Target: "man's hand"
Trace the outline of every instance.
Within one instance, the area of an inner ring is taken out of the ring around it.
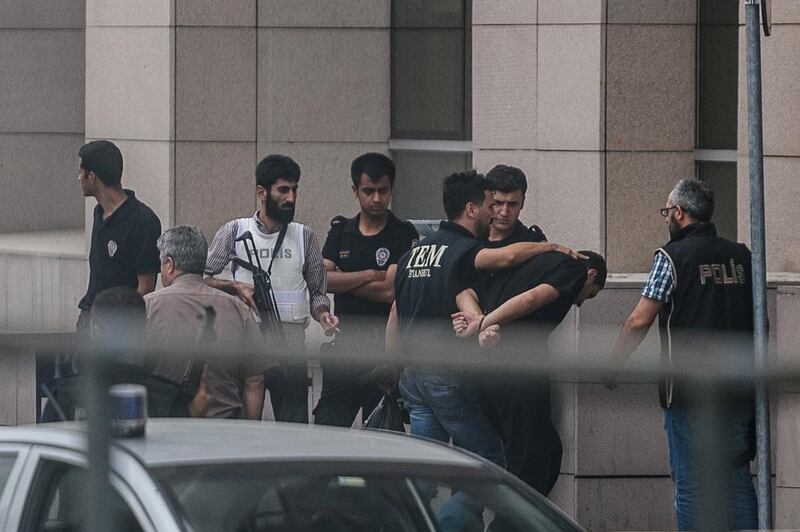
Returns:
[[[457,337],[462,338],[468,338],[479,332],[479,328],[483,315],[473,313],[466,311],[461,311],[451,315],[453,329]]]
[[[490,348],[496,345],[501,339],[501,335],[499,331],[500,325],[492,325],[480,332],[479,337],[479,344],[481,348]]]
[[[234,286],[235,290],[235,295],[242,301],[250,307],[257,312],[257,308],[254,297],[254,285],[242,282],[236,282]]]
[[[328,311],[323,311],[319,316],[319,322],[323,329],[324,334],[327,336],[332,336],[339,331],[338,327],[339,321],[338,317],[334,315]]]
[[[587,260],[588,257],[577,252],[565,246],[558,244],[554,244],[554,251],[566,254],[573,258],[578,259]]]

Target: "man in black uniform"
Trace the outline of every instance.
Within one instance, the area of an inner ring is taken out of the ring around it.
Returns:
[[[395,166],[389,158],[379,153],[366,153],[355,159],[351,166],[352,190],[360,205],[360,212],[353,218],[338,216],[334,218],[322,251],[328,280],[328,290],[334,295],[336,315],[349,317],[343,322],[348,325],[337,333],[335,343],[336,352],[344,356],[351,354],[379,353],[383,351],[386,320],[394,298],[394,283],[397,261],[417,242],[419,235],[411,223],[399,220],[389,209],[395,178]],[[331,361],[322,359],[323,385],[320,400],[314,411],[316,424],[347,427],[351,426],[359,409],[364,420],[376,406],[383,394],[373,378],[373,365]]]
[[[546,242],[547,238],[541,228],[536,225],[526,227],[519,219],[521,212],[524,207],[527,188],[527,179],[523,171],[517,167],[499,164],[494,167],[486,174],[494,189],[494,218],[491,226],[488,247],[501,247],[511,243],[527,241],[532,242]]]
[[[718,237],[711,221],[715,203],[713,192],[706,183],[690,178],[682,180],[673,188],[661,213],[667,221],[671,241],[655,251],[653,266],[639,302],[627,319],[614,347],[610,371],[604,380],[609,389],[615,388],[614,373],[640,344],[658,315],[662,360],[667,368],[685,372],[704,366],[714,373],[724,367],[748,365],[752,363],[752,354],[742,355],[742,346],[752,345],[753,311],[750,252],[745,245]],[[671,475],[675,484],[675,504],[679,530],[694,530],[700,525],[702,497],[709,494],[699,475],[699,466],[711,468],[711,475],[726,479],[727,492],[712,504],[727,515],[729,529],[758,529],[756,498],[748,461],[753,460],[754,408],[752,390],[722,390],[717,430],[712,433],[721,440],[719,446],[699,446],[699,440],[703,425],[701,411],[714,400],[713,387],[707,383],[697,384],[684,376],[662,379],[659,390],[668,445]]]
[[[159,219],[149,207],[136,198],[134,191],[122,188],[123,159],[120,151],[116,145],[106,140],[97,140],[84,144],[79,150],[79,173],[78,178],[84,197],[93,196],[98,201],[94,210],[89,259],[89,281],[87,291],[78,305],[80,312],[76,327],[78,333],[88,335],[90,312],[95,296],[102,291],[115,286],[126,286],[136,290],[142,296],[154,290],[160,266],[159,255],[156,242],[161,233],[161,225]],[[72,355],[60,356],[51,374],[49,363],[46,370],[38,372],[37,380],[53,388],[53,379],[75,374],[78,370],[76,357]],[[56,419],[55,413],[49,407],[42,415],[42,421],[52,421]]]
[[[78,323],[78,331],[85,331],[88,326],[89,311],[96,294],[113,286],[128,286],[138,291],[142,296],[154,290],[160,266],[159,255],[156,242],[161,234],[161,225],[159,219],[149,207],[137,199],[133,190],[122,189],[123,158],[117,146],[107,140],[96,140],[83,145],[79,151],[79,180],[84,196],[93,196],[98,201],[94,211],[89,260],[89,287],[78,305],[81,311]]]
[[[517,243],[497,249],[484,249],[478,238],[487,239],[493,215],[493,200],[490,182],[482,175],[473,171],[449,175],[443,182],[443,202],[448,221],[443,221],[438,231],[400,258],[395,283],[396,300],[390,313],[386,334],[388,353],[400,356],[410,356],[419,361],[427,356],[434,359],[430,364],[417,362],[406,367],[400,379],[400,391],[410,413],[412,433],[445,442],[451,439],[455,445],[476,453],[502,466],[506,463],[502,443],[485,415],[478,396],[468,382],[442,358],[445,354],[464,353],[466,343],[452,336],[450,318],[457,310],[455,298],[462,290],[479,284],[479,272],[513,267],[537,255],[554,250],[574,255],[572,251],[552,243]],[[465,495],[460,493],[448,499],[438,515],[441,530],[459,530],[480,519]]]
[[[489,313],[481,315],[476,292],[468,289],[457,297],[458,306],[472,311],[456,313],[452,322],[457,335],[464,337],[476,333],[481,325],[484,330],[482,342],[493,344],[499,341],[499,325],[503,324],[501,347],[493,358],[501,367],[505,364],[519,365],[529,362],[545,362],[548,355],[548,337],[562,321],[573,305],[581,306],[583,302],[596,296],[605,285],[607,267],[604,258],[595,252],[582,250],[587,259],[576,259],[560,253],[550,252],[533,258],[517,268],[503,271],[490,280],[481,299],[482,305]],[[546,496],[558,479],[562,453],[561,440],[551,420],[550,391],[549,379],[545,376],[529,376],[519,370],[502,370],[485,373],[482,395],[487,415],[503,439],[509,471]]]

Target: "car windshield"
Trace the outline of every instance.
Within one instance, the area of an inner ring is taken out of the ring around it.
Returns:
[[[394,532],[467,530],[520,532],[537,530],[552,531],[571,529],[570,524],[544,503],[524,495],[508,484],[488,475],[464,474],[431,474],[428,467],[398,466],[393,471],[374,466],[318,464],[285,464],[248,463],[189,465],[154,468],[153,473],[165,489],[185,524],[193,531],[276,532]]]

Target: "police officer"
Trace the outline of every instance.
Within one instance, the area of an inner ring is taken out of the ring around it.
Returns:
[[[346,326],[336,334],[335,351],[343,356],[381,353],[384,348],[385,325],[394,297],[394,282],[398,259],[407,252],[420,237],[411,223],[399,219],[388,209],[395,180],[395,166],[387,156],[379,153],[366,153],[356,158],[351,165],[352,190],[360,205],[360,212],[352,218],[341,216],[334,217],[322,252],[328,279],[328,291],[334,294],[335,309],[338,316],[347,316]],[[376,383],[372,365],[322,359],[323,385],[320,400],[314,411],[316,424],[351,427],[359,408],[363,419],[370,414],[383,395]]]
[[[137,199],[133,191],[122,188],[121,182],[123,167],[122,155],[116,145],[107,140],[97,140],[84,144],[79,151],[79,180],[83,195],[98,200],[93,212],[93,221],[89,259],[90,274],[88,289],[78,305],[81,311],[78,326],[79,332],[87,330],[89,314],[95,296],[101,291],[114,286],[128,286],[137,290],[142,297],[154,290],[159,269],[159,252],[155,244],[161,233],[160,221],[149,207]]]
[[[95,140],[82,145],[78,152],[78,180],[83,196],[95,198],[97,203],[94,208],[89,256],[89,280],[86,292],[78,304],[80,311],[75,330],[80,334],[89,336],[91,310],[96,296],[101,292],[112,287],[125,286],[137,291],[142,296],[154,290],[159,270],[158,250],[155,244],[161,233],[161,224],[155,213],[136,197],[135,191],[122,187],[123,158],[119,148],[112,142],[105,140]],[[49,387],[54,386],[54,379],[76,374],[78,370],[78,357],[74,353],[59,356],[52,374],[42,366],[37,372],[37,380]],[[41,421],[53,421],[58,418],[52,408],[46,407],[41,417]],[[37,386],[37,404],[40,404],[40,386]]]
[[[247,230],[252,234],[264,269],[271,268],[272,285],[286,338],[289,358],[295,356],[302,361],[287,361],[267,371],[266,380],[276,420],[308,423],[308,367],[303,355],[305,350],[305,329],[312,318],[319,322],[326,334],[332,334],[338,325],[338,318],[330,312],[330,302],[326,292],[326,278],[320,245],[316,235],[310,227],[293,221],[301,171],[296,162],[285,155],[267,155],[256,167],[256,192],[260,208],[252,216],[229,221],[219,229],[209,248],[205,271],[207,284],[235,295],[254,308],[252,276],[247,270],[233,265],[231,269],[232,280],[213,277],[221,273],[233,255],[247,261],[244,244],[235,240]]]
[[[514,166],[498,164],[489,171],[486,176],[492,184],[493,190],[495,215],[491,226],[488,247],[500,247],[517,242],[546,242],[547,238],[541,228],[536,225],[526,226],[518,220],[525,203],[527,188],[527,178],[522,170]]]
[[[439,230],[400,258],[395,283],[395,300],[387,327],[387,346],[390,354],[410,356],[418,361],[406,367],[400,379],[400,391],[410,413],[412,433],[445,442],[452,438],[454,445],[467,449],[504,467],[505,460],[502,442],[483,411],[478,396],[468,382],[441,357],[446,354],[464,353],[466,343],[452,335],[451,316],[457,310],[455,298],[461,291],[478,283],[479,271],[493,270],[512,267],[546,251],[558,250],[574,255],[572,251],[555,244],[522,242],[496,249],[484,249],[479,239],[487,239],[493,216],[493,200],[490,182],[482,174],[472,171],[446,176],[443,185],[443,203],[448,220],[441,223]],[[466,523],[478,520],[464,494],[456,494],[444,504],[438,516],[442,530],[462,529]],[[428,356],[439,359],[428,363],[418,362]]]
[[[718,237],[711,221],[715,202],[713,192],[706,183],[690,178],[679,181],[672,190],[661,213],[668,223],[670,241],[655,252],[653,265],[639,302],[627,319],[614,347],[610,371],[604,379],[609,390],[615,388],[614,373],[643,340],[654,320],[658,317],[662,343],[662,361],[670,368],[685,371],[713,361],[716,355],[732,354],[736,358],[741,349],[725,349],[725,344],[752,345],[753,307],[751,283],[751,254],[745,245]],[[718,435],[723,441],[720,449],[698,447],[698,434],[702,428],[698,412],[710,398],[708,385],[699,390],[687,379],[667,378],[660,383],[660,396],[668,445],[671,473],[674,482],[678,528],[682,530],[695,530],[699,524],[701,489],[697,465],[709,465],[722,458],[727,492],[721,503],[727,507],[729,529],[754,529],[758,528],[756,499],[749,466],[754,454],[751,439],[754,416],[752,389],[736,397],[725,395]],[[719,360],[720,364],[748,362],[747,360]]]

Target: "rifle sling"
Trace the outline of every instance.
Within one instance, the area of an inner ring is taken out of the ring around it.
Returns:
[[[278,236],[274,247],[272,251],[269,265],[267,269],[267,274],[271,277],[271,269],[276,256],[282,245],[288,229],[288,224],[284,224],[280,231]]]

